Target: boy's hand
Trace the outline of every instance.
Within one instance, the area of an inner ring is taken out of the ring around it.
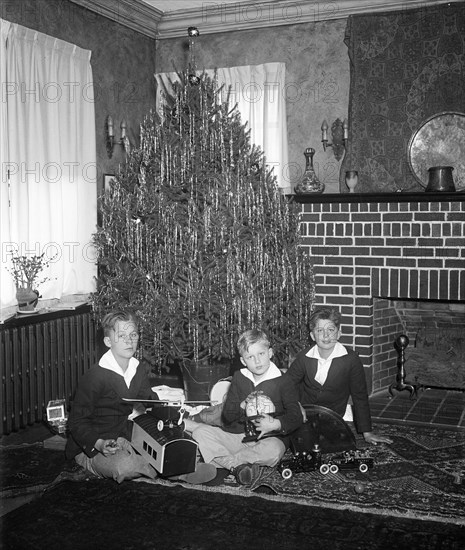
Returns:
[[[256,429],[259,433],[257,440],[261,439],[265,435],[270,432],[281,431],[281,422],[277,419],[267,414],[263,414],[256,418],[252,421],[255,425]]]
[[[385,436],[376,434],[375,432],[364,432],[363,435],[366,442],[371,444],[376,445],[379,443],[383,443],[392,444],[393,440]]]
[[[108,439],[106,440],[100,439],[95,443],[94,448],[102,454],[107,457],[108,456],[114,455],[119,448],[118,442],[114,439]]]

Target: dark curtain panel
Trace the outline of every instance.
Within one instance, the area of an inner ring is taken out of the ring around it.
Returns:
[[[345,41],[348,46],[351,65],[350,99],[349,106],[350,140],[341,171],[341,192],[348,192],[344,179],[345,170],[359,170],[358,192],[424,191],[414,176],[408,164],[408,144],[412,135],[425,120],[436,114],[447,111],[465,112],[465,2],[460,2],[397,12],[370,15],[350,16],[347,24]]]

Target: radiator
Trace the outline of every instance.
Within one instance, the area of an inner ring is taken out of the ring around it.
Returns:
[[[23,326],[5,327],[0,331],[0,367],[2,382],[2,436],[46,419],[46,406],[50,400],[65,399],[68,406],[82,374],[97,362],[96,328],[91,312],[77,314],[35,322]]]

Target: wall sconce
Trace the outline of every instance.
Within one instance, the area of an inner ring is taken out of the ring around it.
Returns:
[[[348,132],[349,126],[346,118],[343,122],[338,118],[332,123],[331,129],[332,143],[328,143],[328,124],[326,120],[324,120],[321,127],[322,133],[322,141],[324,150],[325,152],[327,147],[332,147],[334,155],[338,162],[344,154],[348,139]]]
[[[119,141],[115,141],[113,120],[111,116],[108,116],[106,120],[106,128],[107,146],[107,150],[109,158],[112,158],[114,148],[115,144],[120,144],[123,148],[127,155],[130,150],[130,143],[126,133],[127,126],[125,120],[122,120],[120,126],[121,133],[121,137]]]

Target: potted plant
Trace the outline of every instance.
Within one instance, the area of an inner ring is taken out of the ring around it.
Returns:
[[[301,249],[299,228],[300,206],[281,194],[260,150],[249,143],[249,133],[241,121],[238,111],[221,102],[221,94],[214,81],[205,75],[196,80],[186,73],[180,73],[180,83],[173,83],[173,96],[167,96],[162,116],[152,111],[141,126],[140,146],[132,151],[100,203],[101,224],[94,238],[99,260],[98,286],[94,298],[94,310],[104,312],[107,308],[126,306],[136,309],[142,321],[140,349],[158,371],[176,363],[181,366],[189,399],[207,399],[213,383],[230,373],[230,364],[236,356],[236,342],[241,332],[253,326],[260,326],[269,332],[278,362],[285,368],[291,355],[301,348],[307,338],[307,318],[312,307],[314,291],[313,274],[308,255]],[[201,386],[201,393],[194,393],[193,386]]]
[[[39,285],[51,279],[48,277],[38,279],[43,270],[47,268],[53,259],[47,258],[43,252],[41,255],[33,255],[29,256],[16,254],[13,254],[11,260],[12,268],[7,268],[13,277],[16,288],[16,295],[19,311],[33,311],[37,305],[40,294],[38,290]]]

